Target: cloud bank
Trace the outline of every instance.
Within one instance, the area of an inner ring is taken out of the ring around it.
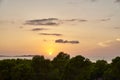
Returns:
[[[70,41],[68,40],[59,39],[55,40],[55,43],[64,43],[62,44],[66,43],[75,44],[79,44],[80,42],[76,40]]]

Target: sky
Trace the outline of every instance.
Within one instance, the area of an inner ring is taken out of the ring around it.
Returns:
[[[27,54],[36,55],[43,55],[48,58],[52,58],[56,56],[60,51],[70,54],[72,57],[78,55],[82,55],[92,60],[102,59],[109,60],[117,56],[120,56],[120,4],[120,0],[0,0],[0,55],[29,55]]]

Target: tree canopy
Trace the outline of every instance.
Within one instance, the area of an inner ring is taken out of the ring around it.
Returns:
[[[66,53],[62,52],[60,52],[57,56],[52,59],[54,60],[45,59],[44,56],[42,56],[38,55],[33,57],[32,60],[22,59],[10,59],[0,60],[0,80],[120,80],[120,57],[113,58],[111,63],[107,63],[107,61],[103,60],[98,60],[95,62],[90,61],[89,59],[84,57],[85,56],[78,55],[74,57],[70,58],[70,55]]]

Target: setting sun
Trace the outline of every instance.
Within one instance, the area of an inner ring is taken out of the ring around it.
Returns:
[[[52,55],[52,52],[49,52],[49,55]]]

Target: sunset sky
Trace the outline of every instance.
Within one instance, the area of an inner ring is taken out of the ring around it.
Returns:
[[[117,56],[120,56],[120,0],[0,0],[0,55],[23,55],[32,54],[43,55],[48,58],[52,58],[62,51],[71,55],[71,56],[82,55],[92,60],[103,59],[109,60]]]

